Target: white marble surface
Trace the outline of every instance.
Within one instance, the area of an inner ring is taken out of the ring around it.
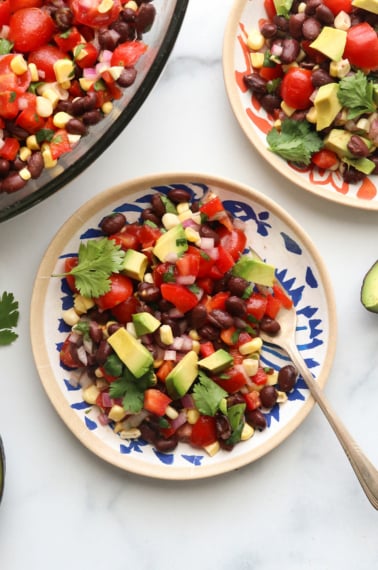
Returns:
[[[181,569],[254,570],[364,570],[378,568],[378,515],[365,497],[337,441],[319,409],[315,407],[301,427],[277,449],[255,463],[236,472],[208,480],[176,483],[147,479],[131,475],[106,464],[84,448],[57,417],[42,388],[33,362],[29,334],[29,309],[34,277],[43,253],[58,228],[72,212],[97,193],[117,183],[146,173],[177,170],[207,172],[235,179],[266,193],[297,219],[312,238],[327,265],[336,294],[339,329],[336,357],[325,393],[374,463],[378,465],[378,421],[376,412],[378,397],[378,319],[360,306],[359,291],[363,275],[377,257],[377,213],[355,210],[328,202],[293,187],[262,162],[237,125],[225,94],[221,61],[223,34],[232,1],[228,0],[191,0],[181,33],[162,78],[128,128],[89,169],[65,189],[18,218],[0,225],[0,290],[13,291],[20,304],[19,340],[9,348],[1,348],[0,403],[0,431],[6,447],[7,466],[6,487],[0,510],[0,570],[91,568],[162,570],[173,564]]]

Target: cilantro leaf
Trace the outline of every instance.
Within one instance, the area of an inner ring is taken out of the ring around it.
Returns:
[[[277,15],[282,16],[289,16],[290,12],[293,2],[293,0],[274,0],[274,7],[275,5]]]
[[[226,441],[227,444],[233,445],[240,441],[245,421],[244,413],[246,406],[245,404],[235,404],[228,409],[228,417],[231,425],[232,433],[230,437]]]
[[[223,398],[227,397],[228,393],[201,371],[199,371],[198,382],[194,385],[193,392],[193,397],[196,407],[201,414],[212,416],[216,413]]]
[[[376,109],[376,105],[374,102],[374,86],[372,81],[369,81],[365,74],[359,69],[356,74],[344,77],[339,83],[338,96],[340,103],[348,110],[347,119],[353,119],[365,113],[372,114]]]
[[[123,406],[126,411],[132,413],[137,413],[142,410],[144,401],[144,391],[154,383],[154,375],[152,367],[146,374],[139,378],[135,378],[126,367],[122,376],[118,379],[111,383],[109,393],[112,398],[123,398]]]
[[[310,163],[312,154],[322,148],[323,142],[321,138],[315,131],[311,130],[310,126],[307,122],[290,119],[286,119],[282,122],[280,131],[275,127],[267,134],[267,140],[270,150],[287,160],[306,165]]]
[[[60,277],[72,274],[75,278],[75,285],[82,295],[86,297],[98,297],[109,291],[111,286],[110,277],[113,273],[118,273],[122,268],[122,264],[125,253],[114,241],[104,237],[97,240],[91,240],[86,243],[81,243],[79,248],[78,257],[78,264],[72,268],[70,272],[52,276]]]
[[[11,330],[18,325],[19,312],[18,309],[19,306],[12,293],[4,292],[3,293],[0,299],[0,345],[8,345],[18,338],[18,334]]]

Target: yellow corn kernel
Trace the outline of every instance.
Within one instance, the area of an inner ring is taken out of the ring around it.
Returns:
[[[87,91],[94,85],[94,81],[83,77],[82,76],[79,80],[80,87],[85,91]]]
[[[56,78],[59,84],[63,84],[72,77],[73,77],[75,69],[73,61],[67,58],[68,59],[60,59],[56,61],[53,65],[54,70]]]
[[[214,441],[216,442],[210,444],[206,446],[204,446],[204,449],[209,456],[212,457],[220,450],[220,445],[218,441]]]
[[[176,209],[179,216],[180,214],[188,211],[189,210],[190,210],[188,202],[182,202],[177,204]]]
[[[298,4],[297,12],[300,13],[304,13],[307,5],[305,2],[300,2],[299,6]]]
[[[124,440],[129,439],[136,439],[140,437],[141,435],[141,431],[137,428],[131,428],[127,430],[121,430],[119,433],[120,438]]]
[[[282,391],[277,391],[277,403],[285,403],[288,399],[288,397],[286,393]]]
[[[65,323],[71,327],[78,323],[80,319],[79,315],[78,315],[73,307],[70,307],[72,308],[63,311],[62,313],[62,317]]]
[[[41,117],[46,118],[50,117],[53,113],[53,107],[51,101],[42,96],[37,96],[36,99],[36,113]]]
[[[350,63],[348,59],[343,59],[337,62],[332,60],[329,66],[329,73],[332,77],[341,78],[345,77],[350,71],[351,67]]]
[[[245,358],[243,361],[243,367],[248,377],[249,376],[253,376],[257,373],[259,365],[259,363],[258,359],[249,358]]]
[[[177,410],[171,406],[169,405],[168,405],[165,411],[165,415],[169,418],[173,420],[177,418],[179,414]]]
[[[259,337],[255,337],[250,341],[241,345],[239,349],[240,354],[245,355],[252,354],[261,350],[262,346],[262,339]]]
[[[166,345],[171,345],[173,342],[174,338],[172,330],[170,325],[166,324],[162,324],[164,325],[161,325],[159,330],[160,338],[161,342],[165,344]]]
[[[104,14],[108,12],[112,9],[114,5],[114,1],[112,0],[102,0],[98,6],[97,9],[99,13]]]
[[[306,115],[306,120],[311,123],[314,124],[316,124],[317,120],[317,110],[314,105],[309,110]]]
[[[39,81],[39,76],[37,66],[33,63],[29,63],[28,66],[31,78],[31,82],[35,82]]]
[[[58,128],[64,128],[72,117],[71,115],[65,112],[61,111],[57,113],[56,113],[53,118],[53,124]]]
[[[265,39],[258,29],[254,29],[248,34],[247,41],[247,45],[249,49],[256,51],[261,49],[265,44]]]
[[[136,12],[138,9],[138,4],[133,0],[129,0],[124,6],[124,8],[127,8]]]
[[[192,243],[196,243],[200,241],[200,236],[199,232],[198,232],[191,227],[186,227],[184,231],[185,231],[185,236],[188,241]]]
[[[84,401],[89,404],[95,404],[98,397],[100,393],[99,389],[97,388],[95,384],[92,384],[82,390],[82,396]]]
[[[30,149],[26,146],[24,146],[20,148],[19,152],[19,156],[22,161],[26,162],[30,157],[32,153]]]
[[[189,219],[193,219],[193,214],[191,210],[189,209],[185,210],[182,211],[182,212],[178,214],[179,220],[182,222]]]
[[[112,110],[113,109],[113,105],[112,102],[108,101],[102,105],[101,109],[105,115],[109,114]]]
[[[77,144],[81,138],[81,135],[76,134],[68,133],[67,138],[68,136],[68,140],[71,146],[73,146]]]
[[[198,340],[193,340],[192,345],[192,350],[197,354],[199,354],[200,350],[200,344]]]
[[[100,367],[99,367],[95,369],[94,373],[96,377],[96,378],[101,379],[103,378],[103,372]]]
[[[180,223],[180,220],[176,214],[170,212],[166,212],[162,217],[162,222],[164,227],[168,230],[174,227]]]
[[[276,119],[278,120],[274,121],[273,126],[275,128],[278,130],[281,130],[282,122],[280,119]]]
[[[154,282],[153,276],[152,273],[148,272],[149,273],[145,273],[143,278],[143,282],[149,283],[153,284]]]
[[[114,81],[117,81],[121,75],[124,68],[122,67],[124,66],[111,66],[108,70],[110,74]]]
[[[12,70],[15,75],[21,75],[25,73],[28,69],[27,63],[23,56],[21,54],[17,54],[11,59],[10,66]]]
[[[75,310],[79,315],[87,313],[87,311],[95,305],[95,303],[93,299],[77,294],[74,299],[74,306]]]
[[[27,137],[26,142],[27,147],[31,150],[39,150],[40,148],[40,146],[35,135],[31,135]]]
[[[197,409],[192,408],[194,409],[188,409],[186,413],[187,421],[188,423],[192,425],[196,423],[200,416],[200,414]]]
[[[60,100],[60,98],[58,90],[53,88],[54,87],[50,87],[48,88],[43,90],[41,94],[44,97],[50,101],[53,107],[54,109]]]
[[[250,57],[252,66],[254,69],[259,69],[263,67],[264,59],[264,54],[261,52],[253,52],[255,53],[251,53]]]
[[[157,369],[163,364],[164,360],[162,359],[155,359],[153,363],[153,367],[156,369]]]
[[[110,410],[108,414],[109,419],[110,419],[117,422],[117,421],[121,421],[125,417],[127,413],[123,407],[117,404],[114,404]]]
[[[23,167],[19,172],[20,177],[25,181],[27,181],[31,179],[31,174],[28,168],[27,167]]]
[[[283,101],[281,103],[281,108],[284,113],[289,117],[296,111],[296,109],[291,107],[288,105]]]
[[[41,151],[44,163],[45,168],[52,168],[57,165],[57,160],[52,157],[50,146],[48,144],[44,144],[42,147],[42,151]]]
[[[267,385],[276,385],[278,380],[278,372],[277,370],[273,370],[272,373],[268,374],[267,375]]]
[[[199,341],[201,337],[195,329],[191,329],[188,334],[189,337],[193,340]]]
[[[253,436],[255,431],[253,427],[246,423],[245,423],[242,430],[241,437],[241,441],[245,441],[249,439]]]

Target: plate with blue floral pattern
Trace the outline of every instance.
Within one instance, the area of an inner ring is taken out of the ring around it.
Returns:
[[[62,272],[65,258],[78,251],[81,241],[98,237],[100,220],[110,212],[123,212],[130,223],[138,220],[142,211],[148,206],[152,194],[156,192],[165,193],[174,188],[185,188],[196,199],[201,199],[210,189],[216,192],[233,216],[243,222],[249,245],[276,268],[276,275],[292,298],[298,315],[296,338],[297,345],[307,365],[322,388],[325,384],[333,362],[336,340],[336,313],[332,287],[325,267],[309,236],[278,204],[251,188],[233,181],[210,175],[193,173],[158,173],[126,182],[103,192],[87,202],[72,215],[56,233],[41,262],[34,285],[31,307],[31,338],[35,363],[43,386],[56,412],[78,440],[92,452],[107,462],[127,471],[154,478],[179,480],[204,478],[231,471],[251,463],[274,449],[298,428],[313,407],[314,401],[300,375],[286,402],[264,411],[268,427],[261,432],[256,430],[253,437],[236,445],[231,451],[221,450],[212,456],[202,448],[196,448],[180,442],[173,452],[162,453],[141,438],[123,440],[110,424],[104,425],[99,419],[99,409],[84,402],[81,385],[73,381],[68,370],[61,366],[59,353],[67,334],[67,327],[62,318],[62,311],[73,305],[72,293],[65,280],[51,276]],[[289,363],[287,355],[270,345],[263,348],[261,359],[265,367],[277,369]]]

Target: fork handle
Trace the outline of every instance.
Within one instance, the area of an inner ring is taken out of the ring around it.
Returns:
[[[312,376],[296,346],[290,345],[285,347],[288,354],[307,385],[314,399],[322,410],[343,448],[367,497],[374,508],[378,510],[378,471],[365,455],[352,437],[327,400],[324,394]]]

